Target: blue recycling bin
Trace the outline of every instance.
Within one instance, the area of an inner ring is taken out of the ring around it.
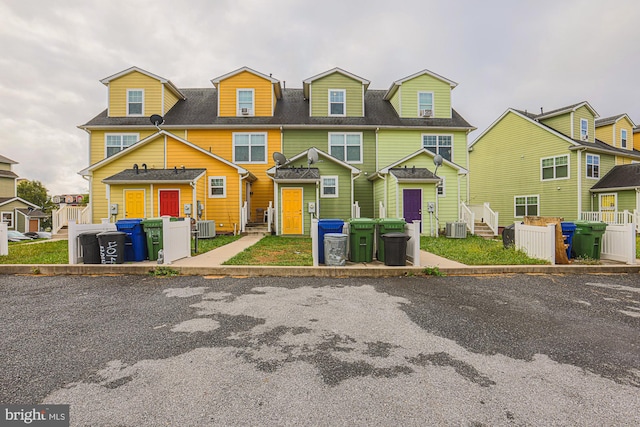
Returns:
[[[125,242],[124,261],[144,261],[147,257],[147,251],[146,238],[142,224],[142,219],[125,219],[116,221],[116,226],[117,230],[126,234]]]
[[[567,250],[567,256],[570,260],[571,254],[573,242],[573,237],[575,233],[577,227],[575,223],[571,222],[561,222],[562,232],[564,239],[565,245],[568,245]]]
[[[344,226],[344,221],[340,219],[320,219],[318,222],[318,255],[320,264],[325,264],[325,257],[324,238],[325,234],[332,233],[336,233],[341,234]]]

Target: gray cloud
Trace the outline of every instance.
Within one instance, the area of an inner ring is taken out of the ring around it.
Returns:
[[[21,177],[39,180],[53,193],[85,191],[88,184],[76,173],[88,165],[87,133],[76,128],[106,108],[106,89],[98,80],[135,65],[171,80],[180,87],[209,87],[209,80],[245,65],[286,82],[287,87],[301,87],[302,80],[337,66],[372,81],[371,88],[386,89],[394,81],[426,68],[460,83],[453,93],[455,108],[479,130],[470,136],[470,141],[510,106],[537,112],[541,106],[548,110],[588,99],[602,117],[625,112],[640,123],[640,105],[633,89],[637,82],[640,3],[629,0],[604,3],[596,0],[538,1],[463,0],[337,1],[255,0],[178,2],[169,0],[89,2],[80,0],[49,2],[24,0],[0,3],[0,100],[0,153],[19,162],[14,169]]]

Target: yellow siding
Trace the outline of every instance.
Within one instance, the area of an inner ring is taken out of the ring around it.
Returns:
[[[633,143],[634,149],[639,150],[640,150],[640,132],[636,132],[638,133],[633,134]]]
[[[596,134],[596,138],[603,142],[604,142],[614,147],[614,125],[612,124],[610,125],[600,126],[595,129]]]
[[[162,93],[163,88],[161,82],[141,73],[134,71],[109,83],[109,117],[125,117],[127,110],[127,89],[144,89],[144,102],[143,115],[148,116],[155,114],[163,114]]]
[[[11,164],[5,163],[0,163],[0,170],[9,171],[13,170],[12,169]]]
[[[106,142],[105,133],[114,134],[120,133],[125,134],[130,134],[132,133],[139,134],[139,139],[141,140],[156,132],[149,130],[140,130],[124,129],[122,130],[110,130],[106,131],[102,130],[92,130],[90,136],[90,165],[95,164],[104,159],[106,155]]]
[[[163,88],[164,92],[164,108],[163,115],[171,109],[178,101],[179,100],[177,96],[171,91],[165,87]]]
[[[92,195],[93,223],[100,223],[102,218],[109,218],[108,208],[109,202],[107,198],[106,185],[100,181],[106,178],[127,169],[131,169],[134,163],[141,164],[146,163],[150,169],[162,169],[164,166],[164,138],[159,138],[134,151],[129,154],[113,161],[107,164],[93,172],[92,187]],[[112,197],[115,199],[110,203],[119,203],[120,206],[119,213],[116,219],[120,219],[124,218],[122,191],[119,195],[112,192]],[[149,185],[133,186],[128,184],[127,189],[145,188],[148,189]],[[146,209],[149,209],[151,202],[149,191],[147,191]]]
[[[254,116],[272,116],[275,106],[275,102],[271,99],[275,96],[273,92],[273,84],[268,80],[246,71],[244,71],[222,81],[218,84],[219,117],[233,117],[237,116],[237,89],[254,89],[254,105],[255,107]]]

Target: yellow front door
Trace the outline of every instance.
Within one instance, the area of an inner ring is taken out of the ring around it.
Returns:
[[[125,193],[125,218],[145,218],[145,203],[144,190],[126,190]]]
[[[302,214],[303,200],[303,193],[302,189],[286,188],[282,190],[282,234],[303,234]]]
[[[616,194],[600,194],[600,209],[602,217],[603,222],[611,223],[615,223],[616,201]]]

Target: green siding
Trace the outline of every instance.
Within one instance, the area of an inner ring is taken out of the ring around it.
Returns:
[[[7,197],[9,198],[16,197],[16,182],[14,178],[0,178],[0,197]]]
[[[302,188],[303,192],[303,210],[302,214],[303,218],[303,235],[310,236],[311,225],[311,221],[314,217],[314,214],[308,212],[308,207],[309,203],[316,203],[316,187],[314,183],[305,183],[301,184],[294,183],[290,184],[280,184],[278,187],[278,206],[280,210],[278,213],[278,234],[282,234],[282,195],[281,188]]]
[[[372,198],[373,187],[371,182],[367,180],[368,176],[375,172],[375,131],[362,131],[363,157],[363,163],[352,164],[362,172],[361,176],[356,179],[354,183],[354,200],[359,202],[362,217],[373,217],[374,211],[373,196]],[[312,146],[327,153],[329,152],[329,132],[340,132],[337,130],[313,130],[285,130],[283,134],[283,145],[282,149],[285,156],[289,158],[298,154],[306,150]],[[348,129],[344,132],[356,132],[359,130]],[[306,167],[306,162],[300,161],[295,164],[304,164]],[[330,162],[325,161],[319,164],[322,165]],[[344,197],[340,191],[340,198]]]
[[[311,116],[328,117],[328,95],[330,89],[342,89],[346,90],[346,115],[353,117],[363,117],[363,86],[362,82],[352,79],[342,74],[336,72],[312,82],[310,88]]]
[[[372,218],[379,218],[379,206],[380,202],[384,202],[384,190],[386,182],[381,179],[377,179],[373,184],[373,213]]]
[[[579,140],[580,136],[580,125],[581,119],[586,119],[588,122],[588,141],[594,142],[595,138],[595,119],[592,113],[585,105],[575,111],[573,124],[574,130],[574,138]],[[567,134],[570,135],[570,133]]]
[[[617,207],[618,211],[622,211],[627,210],[631,212],[637,207],[636,202],[637,194],[635,190],[626,190],[618,192]]]
[[[568,142],[515,114],[509,111],[494,127],[475,143],[469,155],[470,183],[470,205],[480,205],[488,201],[493,210],[499,212],[499,225],[504,226],[514,223],[514,196],[529,195],[538,195],[540,202],[539,216],[556,216],[572,219],[577,218],[577,153],[568,151]],[[569,179],[542,181],[540,169],[541,158],[569,154]]]
[[[399,116],[401,116],[400,96],[400,90],[397,90],[390,100],[390,102],[393,107]]]
[[[467,169],[467,136],[466,132],[456,131],[436,131],[430,130],[426,131],[416,130],[388,129],[381,129],[378,134],[378,162],[379,168],[383,168],[398,161],[399,160],[422,149],[422,134],[441,135],[453,135],[452,162],[466,169]]]
[[[401,117],[419,117],[418,104],[418,98],[417,94],[422,91],[434,93],[434,118],[451,118],[451,86],[447,83],[428,75],[422,75],[408,81],[403,82],[399,89],[401,100]]]
[[[319,201],[319,218],[339,218],[347,221],[351,214],[351,174],[350,170],[336,163],[329,160],[325,160],[315,165],[320,169],[320,177],[329,176],[338,176],[338,197],[322,197],[321,186],[319,192],[320,196]]]
[[[571,129],[572,125],[570,112],[565,114],[541,120],[541,122],[559,132],[567,136],[571,137]],[[577,132],[573,135],[579,138],[580,133],[579,126],[579,119]]]

